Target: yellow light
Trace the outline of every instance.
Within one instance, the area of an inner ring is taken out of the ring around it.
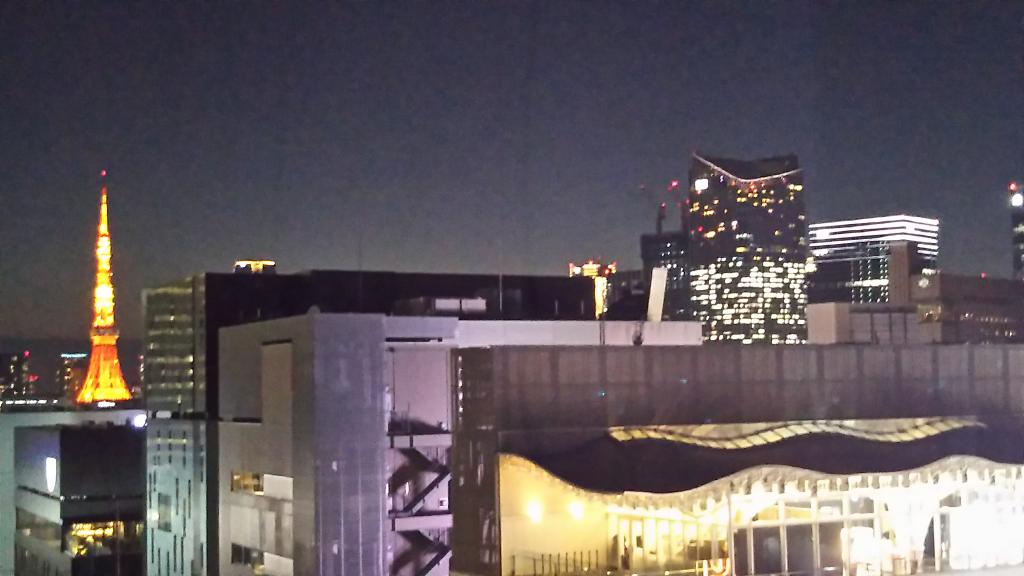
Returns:
[[[608,282],[607,277],[599,276],[594,278],[595,298],[595,316],[600,317],[603,313],[607,311],[607,302]]]
[[[617,262],[612,262],[611,264],[605,265],[591,259],[581,266],[570,262],[568,268],[570,277],[574,277],[581,276],[594,279],[595,318],[600,318],[607,310],[607,300],[609,288],[608,277],[615,273],[617,269]]]
[[[538,524],[542,521],[543,515],[543,506],[540,501],[533,500],[528,503],[526,509],[526,513],[533,524]]]
[[[570,503],[568,507],[570,515],[576,520],[579,521],[583,519],[584,513],[585,508],[583,502],[575,501]]]
[[[262,260],[237,260],[235,263],[235,268],[245,268],[250,270],[254,273],[262,273],[265,267],[276,267],[276,262],[273,260],[268,260],[264,259]]]

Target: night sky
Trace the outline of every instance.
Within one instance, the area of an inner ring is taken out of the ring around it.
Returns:
[[[797,153],[804,168],[810,221],[905,212],[942,218],[941,265],[945,270],[1010,275],[1010,234],[1005,189],[1010,180],[1024,178],[1024,1],[925,2],[515,1],[315,3],[281,2],[68,3],[14,1],[0,4],[0,172],[4,180],[0,218],[0,337],[88,336],[99,169],[108,169],[119,322],[125,336],[141,335],[141,289],[201,271],[229,270],[236,257],[274,257],[285,272],[319,267],[563,274],[567,260],[599,256],[627,267],[639,266],[638,235],[653,228],[655,207],[668,180],[685,179],[691,151],[739,157]]]

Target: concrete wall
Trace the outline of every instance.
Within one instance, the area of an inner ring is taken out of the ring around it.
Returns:
[[[383,360],[384,322],[380,315],[310,315],[227,328],[221,331],[220,404],[223,417],[219,469],[221,567],[229,565],[231,538],[240,538],[264,546],[269,538],[244,525],[244,518],[255,519],[269,531],[271,507],[268,497],[244,503],[230,491],[231,467],[292,478],[291,554],[294,574],[359,574],[379,576],[385,572],[385,468],[387,429]],[[280,570],[277,557],[268,569]],[[282,544],[281,556],[289,551]]]
[[[716,422],[755,422],[827,418],[879,418],[977,414],[1016,414],[1024,412],[1024,345],[910,345],[906,346],[713,346],[691,347],[510,347],[459,351],[464,374],[475,374],[475,381],[464,376],[464,392],[472,392],[474,401],[490,403],[496,430],[652,424],[674,424]]]
[[[230,399],[224,399],[221,404],[225,414],[235,413],[260,422],[223,421],[219,425],[218,491],[221,511],[219,517],[220,575],[225,576],[250,574],[251,570],[244,566],[231,564],[231,545],[235,544],[263,551],[274,556],[273,566],[267,565],[265,573],[271,576],[290,576],[293,572],[293,527],[294,483],[292,422],[294,378],[294,344],[290,341],[268,343],[238,350],[236,340],[222,349],[233,352],[223,356],[225,363],[230,362],[232,370],[230,378],[221,382],[245,380],[249,385],[245,388],[235,389],[228,385],[221,390],[235,390]],[[262,496],[232,491],[232,475],[237,472],[262,474],[264,488]]]
[[[16,428],[31,426],[44,426],[62,424],[78,424],[94,422],[130,423],[135,416],[144,413],[138,410],[115,410],[107,411],[8,413],[0,413],[0,576],[13,576],[14,566],[13,552],[15,479],[14,474],[14,432]]]
[[[459,347],[465,348],[479,346],[512,345],[581,346],[603,344],[614,346],[630,346],[639,339],[644,345],[700,345],[702,341],[701,326],[699,322],[559,321],[460,321],[456,331],[456,339]]]
[[[852,304],[847,302],[831,302],[827,303],[807,304],[808,344],[826,344],[848,343],[850,339],[850,313]]]
[[[300,425],[311,413],[316,424],[315,430],[309,430],[314,452],[296,453],[296,469],[316,470],[317,507],[319,527],[319,571],[301,568],[296,557],[296,574],[349,575],[379,576],[385,574],[386,475],[385,471],[387,415],[385,409],[386,388],[383,379],[383,357],[384,327],[380,317],[343,316],[318,323],[315,328],[315,389],[306,396],[313,405],[296,412],[305,416],[296,424],[296,434],[300,434]]]

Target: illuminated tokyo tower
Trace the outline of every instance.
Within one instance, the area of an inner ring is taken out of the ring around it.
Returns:
[[[108,227],[107,188],[105,182],[101,189],[101,202],[96,247],[96,257],[97,265],[93,312],[94,316],[91,332],[91,352],[87,376],[76,398],[77,404],[90,404],[131,400],[131,396],[121,371],[116,344],[119,336],[114,319],[114,292],[111,269],[111,241]],[[105,169],[100,176],[106,177]]]

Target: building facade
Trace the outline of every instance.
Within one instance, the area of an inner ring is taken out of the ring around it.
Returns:
[[[132,426],[91,426],[24,427],[15,431],[16,531],[14,541],[15,573],[21,576],[98,576],[102,574],[119,574],[125,576],[143,576],[144,533],[145,521],[143,462],[144,431]]]
[[[951,274],[940,272],[910,277],[907,303],[903,305],[838,302],[815,303],[808,306],[809,342],[817,344],[859,343],[864,344],[918,344],[927,343],[958,344],[1017,343],[1024,342],[1024,284],[1022,280]]]
[[[690,295],[689,232],[680,230],[641,235],[641,254],[645,284],[649,296],[654,268],[662,268],[666,270],[666,275],[662,320],[690,320],[694,318]]]
[[[55,376],[55,383],[63,398],[69,403],[74,401],[78,394],[85,379],[88,369],[88,355],[84,353],[60,353],[59,362]]]
[[[144,383],[146,408],[154,417],[147,428],[148,514],[156,514],[157,494],[172,494],[181,486],[190,486],[189,505],[176,510],[174,521],[150,531],[148,557],[150,575],[165,569],[163,558],[177,559],[179,574],[217,574],[222,564],[218,533],[220,476],[215,465],[220,454],[218,429],[221,419],[218,371],[219,362],[218,329],[246,323],[305,314],[313,308],[326,313],[427,314],[487,319],[588,320],[595,317],[594,283],[588,278],[395,273],[391,272],[313,271],[297,274],[262,273],[207,273],[144,291]]]
[[[1024,190],[1018,182],[1011,182],[1008,187],[1008,200],[1011,212],[1012,237],[1013,245],[1013,270],[1014,278],[1020,279],[1024,279]]]
[[[935,322],[924,322],[914,306],[897,306],[886,304],[858,304],[847,302],[810,303],[807,308],[808,328],[808,344],[865,344],[888,345],[943,343],[941,325]]]
[[[144,417],[144,412],[136,410],[60,410],[52,404],[39,407],[33,411],[0,412],[0,574],[15,574],[14,541],[16,534],[16,515],[17,487],[15,452],[15,435],[19,429],[67,425],[74,426],[97,425],[128,425]]]
[[[610,320],[635,319],[643,318],[642,309],[646,304],[646,284],[643,270],[617,270],[614,276],[610,277],[608,292],[609,310],[606,318]],[[619,313],[619,309],[624,308],[636,308],[635,312],[627,312],[623,315],[631,314],[630,318],[614,317]]]
[[[690,171],[689,211],[691,264],[690,277],[691,298],[708,340],[748,343],[800,343],[806,339],[806,301],[807,234],[802,171],[795,155],[749,161],[720,158],[707,158],[694,153]]]
[[[0,400],[30,396],[32,394],[30,378],[30,354],[28,350],[13,352],[0,352]]]
[[[1018,345],[952,346],[722,346],[682,348],[561,348],[497,347],[458,350],[453,435],[453,571],[486,576],[594,573],[642,574],[910,574],[1024,565],[1024,543],[1017,528],[1024,520],[1021,402],[1024,397],[1024,364],[1015,360],[1023,351]]]
[[[813,270],[808,276],[808,299],[810,303],[833,302],[907,304],[910,277],[933,271],[937,268],[939,241],[939,220],[906,215],[895,215],[819,223],[809,225],[810,250],[814,261]]]
[[[542,350],[550,345],[636,347],[638,328],[644,345],[700,345],[701,335],[696,323],[583,322],[579,321],[488,321],[373,315],[308,314],[303,316],[232,327],[221,331],[219,452],[215,462],[219,504],[219,574],[323,575],[344,574],[419,576],[447,574],[451,547],[450,455],[453,406],[454,349],[518,343]]]
[[[949,343],[985,343],[1024,342],[1024,281],[1017,279],[998,278],[940,273],[914,277],[911,283],[911,299],[921,322],[934,324],[942,342]]]

